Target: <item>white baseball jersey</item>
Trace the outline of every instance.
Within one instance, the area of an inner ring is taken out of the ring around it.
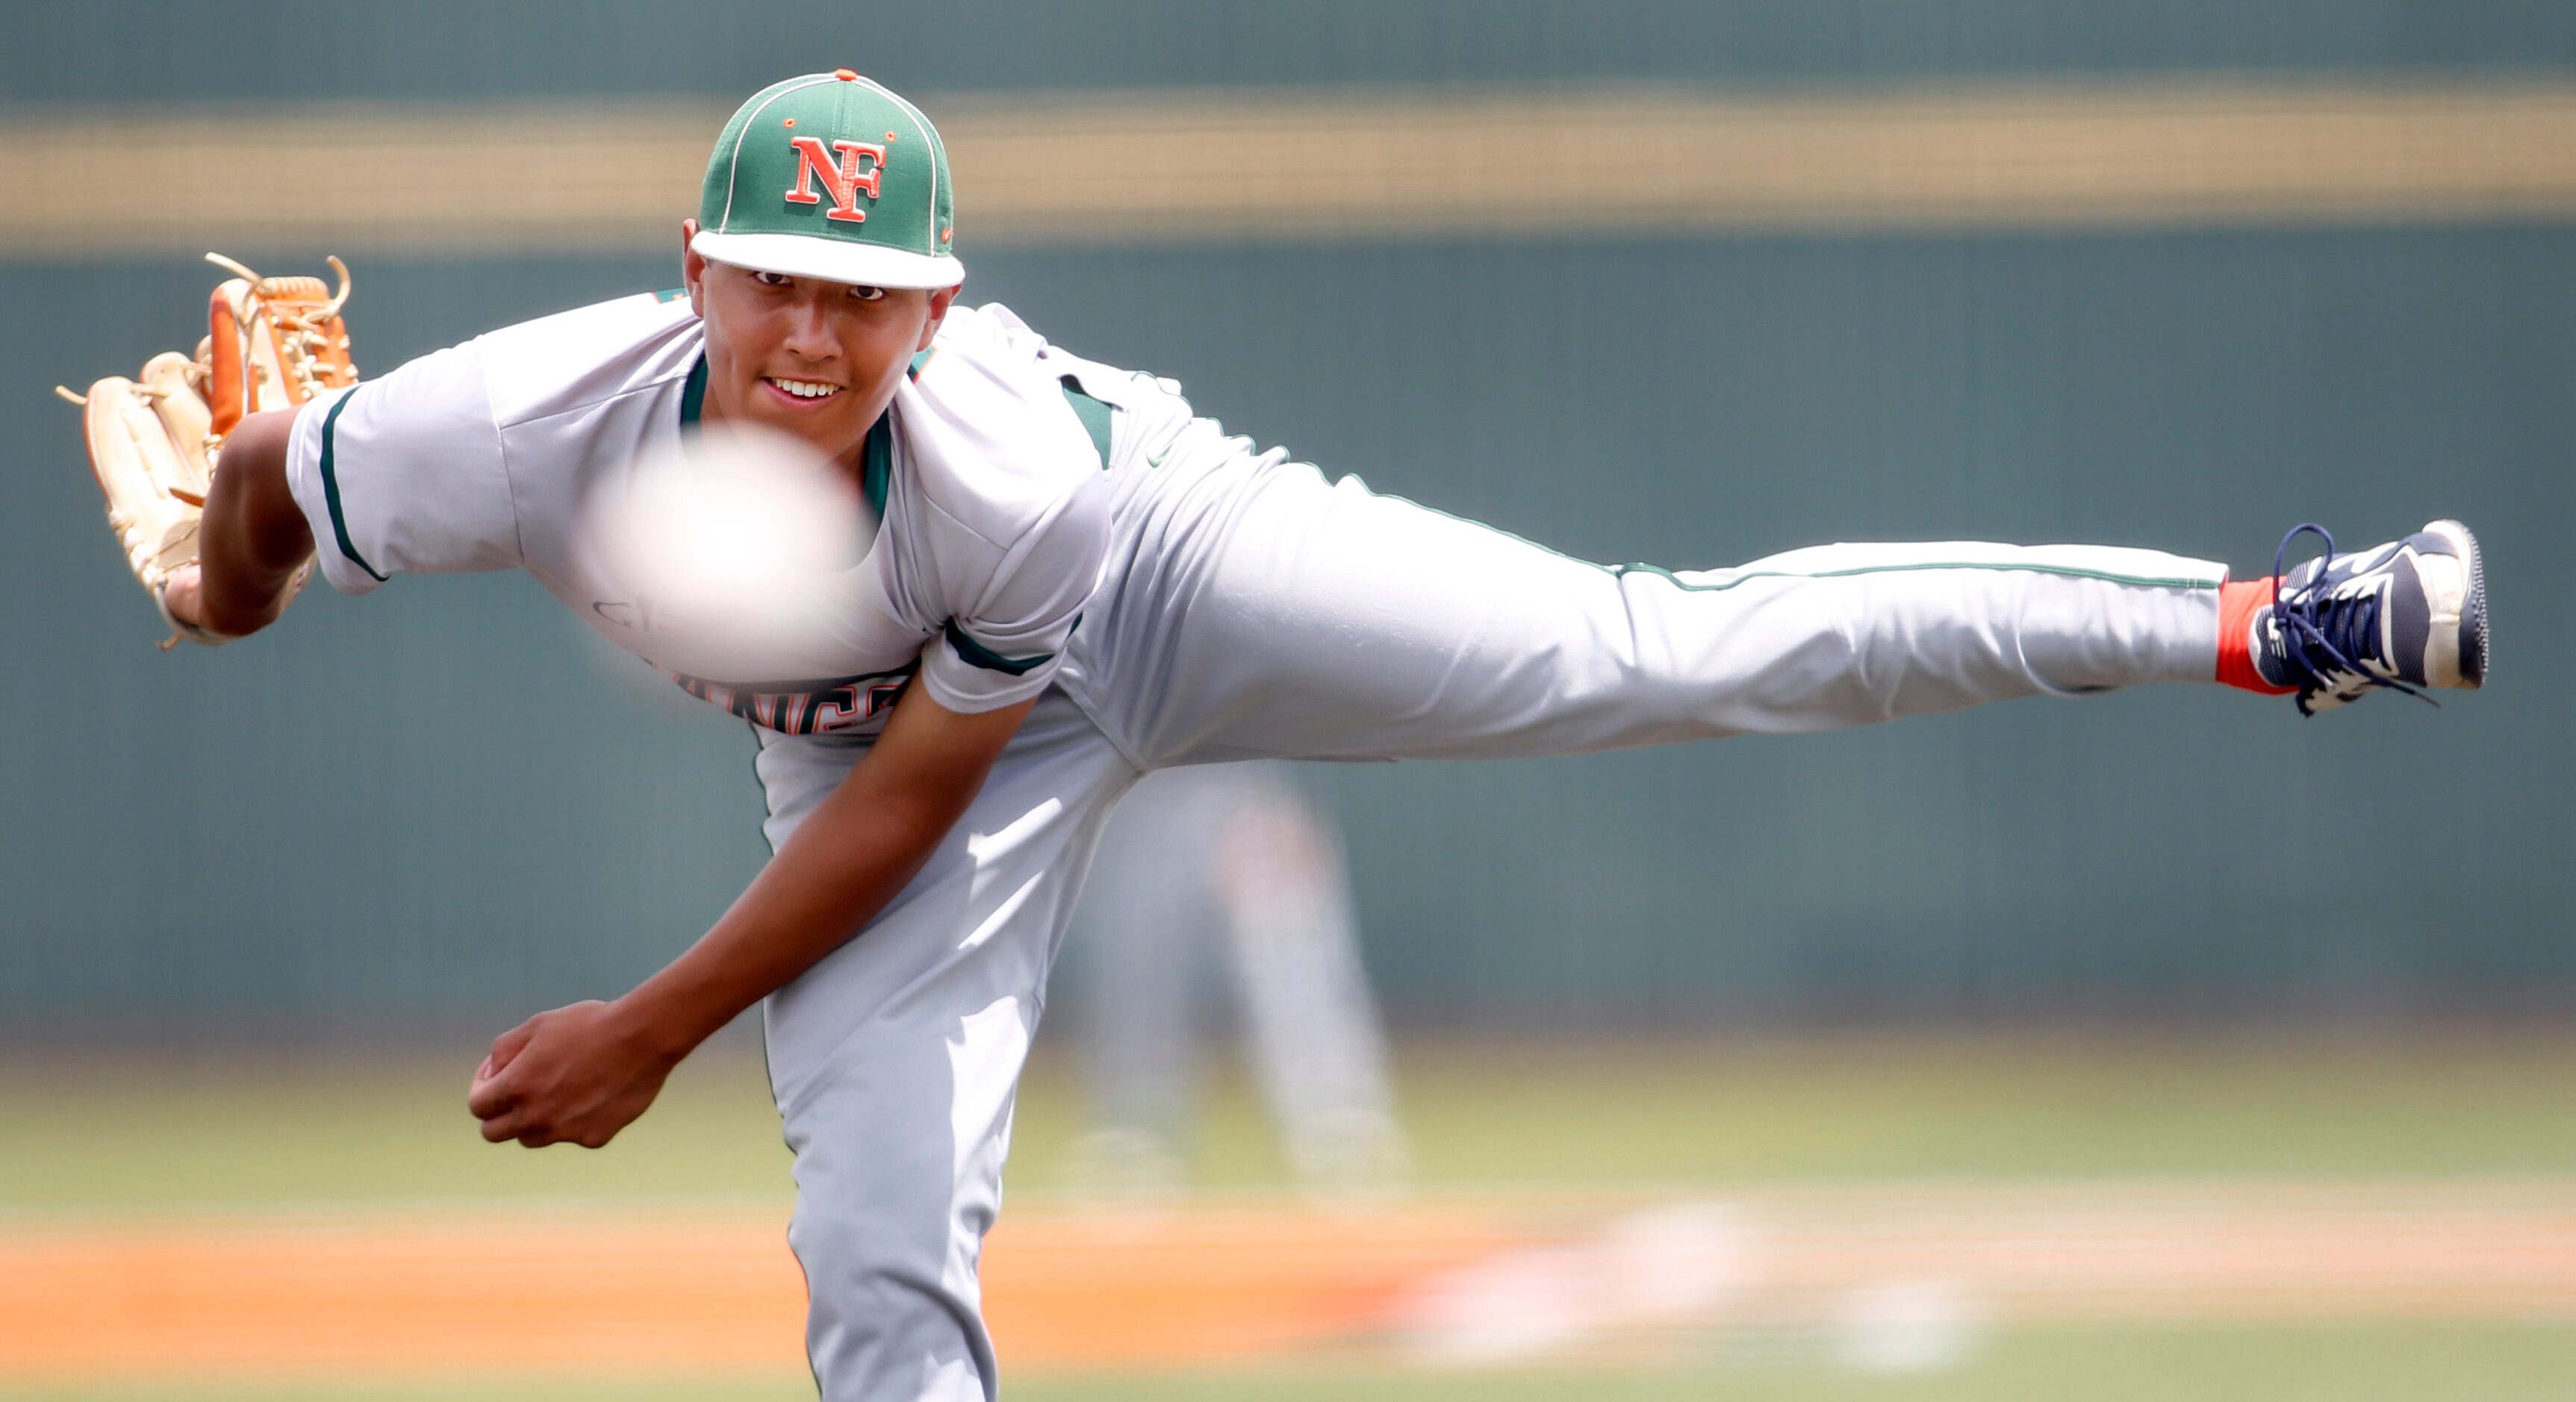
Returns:
[[[289,456],[289,484],[312,525],[325,578],[345,593],[366,593],[394,574],[525,568],[603,637],[661,667],[694,694],[782,734],[878,730],[897,693],[915,674],[944,707],[980,712],[1024,701],[1046,689],[1099,576],[1107,533],[1106,406],[1070,391],[1061,358],[1004,307],[955,308],[864,445],[864,487],[879,520],[872,542],[856,542],[846,566],[798,578],[824,625],[760,675],[706,674],[685,635],[614,571],[587,508],[696,423],[706,389],[702,326],[684,298],[671,293],[627,297],[502,329],[315,402],[297,418]]]

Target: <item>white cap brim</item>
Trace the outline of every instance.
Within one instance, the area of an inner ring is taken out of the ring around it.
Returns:
[[[964,274],[962,264],[955,256],[931,257],[903,250],[806,235],[767,233],[720,233],[701,231],[694,236],[690,248],[708,260],[736,267],[847,284],[894,288],[943,289],[961,284]]]

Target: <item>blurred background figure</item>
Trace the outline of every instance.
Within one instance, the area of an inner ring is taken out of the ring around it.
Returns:
[[[1123,801],[1106,834],[1068,941],[1062,978],[1073,986],[1056,1010],[1081,1040],[1093,1127],[1076,1144],[1061,1180],[1076,1192],[1106,1196],[1159,1196],[1187,1187],[1186,1151],[1210,1060],[1208,1003],[1223,1002],[1288,1165],[1304,1190],[1328,1195],[1385,1191],[1401,1183],[1408,1155],[1395,1114],[1384,1032],[1363,962],[1338,828],[1281,764],[1229,764],[1166,770],[1150,775]]]

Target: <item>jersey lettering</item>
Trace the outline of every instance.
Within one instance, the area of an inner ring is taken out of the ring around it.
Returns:
[[[685,692],[752,723],[789,735],[828,734],[858,728],[885,713],[896,702],[909,679],[908,672],[887,678],[854,678],[835,684],[820,684],[807,691],[761,692],[730,687],[668,669],[663,669]]]
[[[784,194],[787,202],[810,205],[822,202],[812,186],[818,176],[834,205],[826,214],[827,219],[863,223],[867,215],[856,207],[856,197],[863,192],[872,202],[879,198],[885,153],[884,146],[836,139],[829,155],[819,137],[797,137],[790,140],[798,158],[796,184]],[[859,169],[863,156],[871,163],[864,172]]]

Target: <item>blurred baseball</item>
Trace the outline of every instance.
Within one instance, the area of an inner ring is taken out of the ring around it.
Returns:
[[[652,661],[698,676],[729,682],[822,674],[876,524],[854,479],[800,441],[771,429],[715,424],[637,461],[624,482],[609,485],[589,505],[591,529],[611,574],[632,593]]]

